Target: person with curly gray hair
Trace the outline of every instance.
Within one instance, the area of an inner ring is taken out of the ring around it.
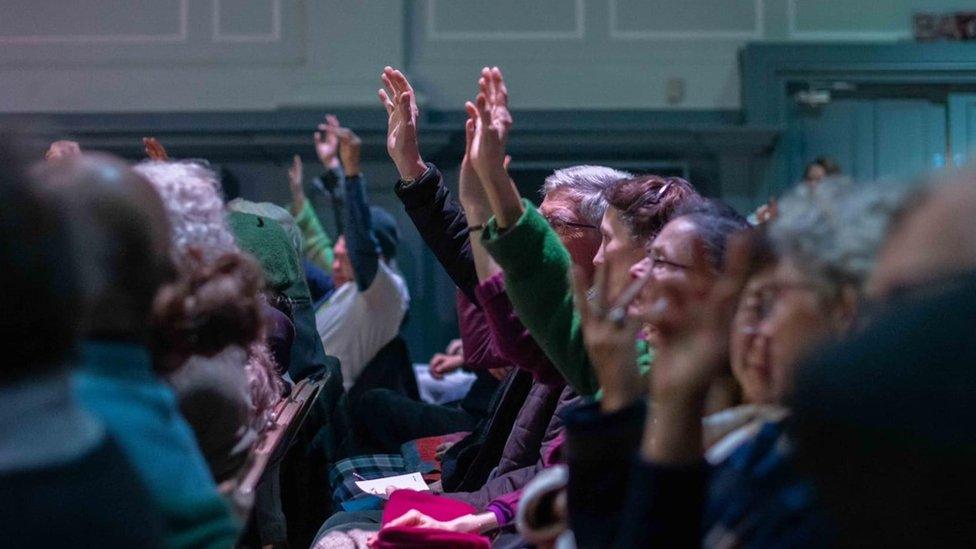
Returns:
[[[768,339],[773,388],[783,399],[792,385],[793,365],[820,342],[835,339],[851,331],[865,295],[866,284],[894,216],[910,193],[910,185],[881,183],[857,184],[847,179],[827,179],[813,189],[801,187],[779,202],[779,217],[769,225],[769,236],[779,258],[772,280],[763,295],[768,317],[759,326],[760,335]]]
[[[248,351],[233,352],[229,349],[209,349],[211,343],[185,326],[188,321],[191,326],[205,325],[199,318],[205,311],[187,311],[181,315],[160,315],[157,303],[154,332],[165,341],[164,334],[183,333],[179,350],[172,345],[157,345],[155,360],[160,370],[168,376],[176,389],[181,408],[194,430],[216,479],[227,479],[244,463],[243,459],[260,432],[269,424],[271,408],[282,392],[282,384],[264,341],[265,329],[262,323],[250,332],[250,343],[242,342]],[[218,178],[213,171],[195,162],[154,160],[138,164],[133,168],[149,181],[163,200],[172,228],[171,254],[181,274],[174,287],[202,277],[214,277],[222,273],[216,267],[228,258],[241,253],[227,222]],[[235,443],[227,445],[225,433],[215,433],[210,421],[204,421],[208,414],[196,408],[209,406],[212,401],[199,395],[217,394],[239,400],[219,407],[235,416],[226,418],[224,425],[234,424]],[[209,297],[226,301],[257,299],[263,301],[261,285],[248,285],[248,295],[226,293]],[[245,375],[250,391],[226,391],[226,380]],[[218,311],[222,305],[211,303],[210,308]],[[159,293],[168,296],[168,287]]]

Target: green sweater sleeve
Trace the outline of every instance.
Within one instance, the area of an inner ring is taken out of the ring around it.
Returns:
[[[328,273],[332,272],[333,254],[333,241],[321,225],[309,200],[305,199],[302,210],[294,217],[298,226],[302,232],[304,240],[303,250],[305,257]]]
[[[571,258],[557,235],[542,216],[528,200],[523,199],[526,211],[515,225],[500,233],[494,218],[490,220],[482,236],[485,247],[505,273],[506,290],[519,318],[570,385],[581,395],[593,395],[600,389],[583,342],[580,319],[574,308],[570,278]]]
[[[494,218],[490,220],[482,236],[485,247],[505,273],[506,289],[517,315],[556,367],[578,394],[598,397],[599,385],[584,344],[580,317],[574,307],[570,278],[571,258],[557,235],[542,216],[528,200],[523,199],[525,212],[514,226],[500,233]],[[653,360],[653,351],[644,340],[637,340],[638,361],[637,366],[642,375],[647,375]]]

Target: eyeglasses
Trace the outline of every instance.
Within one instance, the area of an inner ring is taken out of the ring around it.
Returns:
[[[567,221],[553,216],[543,216],[553,229],[557,231],[566,227],[599,230],[599,228],[591,224]]]
[[[652,256],[649,258],[651,262],[651,269],[658,271],[672,271],[687,270],[691,269],[691,266]]]

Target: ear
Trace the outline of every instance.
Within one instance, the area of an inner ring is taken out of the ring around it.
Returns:
[[[860,299],[857,291],[851,285],[844,285],[841,290],[838,303],[834,308],[832,312],[832,319],[833,327],[838,334],[846,334],[852,330],[858,314]]]

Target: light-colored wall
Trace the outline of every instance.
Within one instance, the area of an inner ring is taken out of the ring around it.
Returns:
[[[453,110],[472,95],[477,71],[484,63],[502,65],[512,83],[513,103],[517,108],[660,109],[739,109],[738,51],[745,42],[757,40],[897,40],[909,38],[912,9],[944,10],[962,6],[954,0],[884,0],[884,9],[874,0],[359,0],[0,0],[0,112],[88,112],[259,110],[293,107],[374,105],[378,71],[386,64],[408,66],[428,105]],[[683,88],[680,99],[669,101],[669,88]]]

